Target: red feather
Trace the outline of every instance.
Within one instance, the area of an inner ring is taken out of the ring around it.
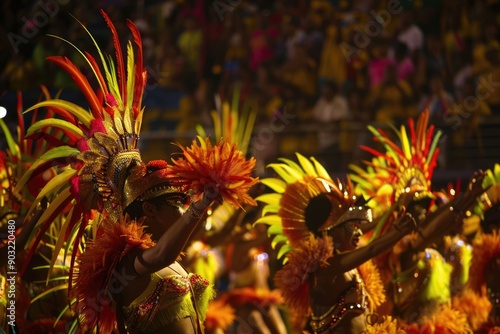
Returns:
[[[410,133],[411,144],[415,142],[415,126],[414,122],[412,118],[410,118],[409,117],[408,122]]]
[[[95,118],[98,118],[100,113],[100,106],[99,101],[95,93],[84,74],[66,57],[60,56],[51,56],[46,58],[48,60],[54,63],[59,66],[67,72],[71,77],[75,83],[83,93],[89,103],[92,113]]]
[[[360,145],[360,147],[361,149],[366,151],[377,157],[382,155],[384,154],[370,147],[364,145]]]
[[[75,125],[76,125],[75,118],[74,116],[64,109],[63,108],[51,106],[52,107],[47,107],[47,110],[50,110],[57,114],[61,116],[67,121]]]
[[[30,261],[34,254],[34,253],[38,251],[38,247],[35,247],[35,245],[40,245],[41,240],[45,235],[45,233],[51,225],[55,218],[60,215],[61,211],[65,206],[71,202],[72,198],[69,197],[63,201],[45,221],[42,225],[37,235],[36,239],[32,243],[27,249],[29,249],[28,253],[25,258],[25,261],[20,272],[21,278],[25,272],[28,268]]]
[[[100,11],[106,22],[110,30],[111,30],[116,57],[116,66],[118,79],[122,101],[126,103],[127,100],[126,83],[125,66],[124,66],[122,50],[119,37],[115,27],[109,17],[102,8]]]
[[[131,21],[127,19],[127,25],[132,34],[134,41],[137,46],[137,53],[135,75],[135,82],[133,102],[133,106],[134,113],[139,110],[145,85],[145,82],[143,74],[144,69],[143,64],[142,41],[140,33],[138,29],[135,24]]]
[[[50,145],[50,147],[57,147],[67,145],[72,146],[76,143],[75,142],[74,140],[64,141],[58,138],[57,138],[51,134],[42,132],[38,132],[40,133],[35,133],[25,138],[30,139],[30,141],[38,141],[36,142],[42,141],[42,145],[44,141]],[[37,150],[37,152],[42,152],[46,150],[39,151],[41,150]]]
[[[95,72],[97,76],[98,81],[99,81],[101,86],[104,91],[104,94],[108,94],[108,90],[105,79],[104,78],[101,73],[100,68],[93,56],[90,53],[86,52],[85,53],[85,54]]]

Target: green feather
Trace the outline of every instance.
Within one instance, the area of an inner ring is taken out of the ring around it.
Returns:
[[[26,184],[34,171],[38,168],[43,164],[54,159],[66,157],[75,156],[81,152],[77,149],[69,146],[59,146],[61,147],[56,147],[46,152],[38,159],[34,162],[22,177],[19,181],[15,189],[16,192],[20,192]]]
[[[133,99],[135,94],[134,95],[135,76],[135,72],[134,67],[135,69],[134,58],[134,53],[131,41],[129,41],[127,45],[127,99],[125,109],[127,110],[131,108],[132,108]]]
[[[104,91],[100,81],[99,82],[97,73],[93,67],[92,64],[85,55],[79,48],[69,41],[59,36],[48,34],[48,36],[61,40],[73,47],[85,60],[88,64],[94,74],[94,75],[97,79],[96,81],[97,81],[99,85],[101,90]],[[85,30],[90,34],[86,28]],[[99,52],[100,54],[100,50],[98,48]],[[79,21],[78,22],[81,24]]]
[[[27,132],[26,136],[30,136],[32,134],[41,130],[45,127],[49,126],[54,128],[58,128],[69,132],[74,135],[78,137],[83,137],[84,135],[83,131],[78,127],[70,122],[58,119],[50,118],[52,119],[46,119],[38,121],[30,126]]]
[[[51,99],[51,100],[39,102],[22,113],[26,113],[32,110],[43,107],[57,107],[63,109],[67,111],[77,118],[86,128],[90,128],[90,125],[93,118],[91,114],[86,110],[78,105],[68,101],[57,99]]]
[[[432,143],[430,148],[426,159],[427,163],[428,163],[434,154],[434,153],[439,142],[439,140],[442,134],[442,130],[438,130],[434,136]]]
[[[275,249],[278,244],[282,243],[286,243],[288,240],[288,238],[286,236],[282,235],[276,235],[273,239],[271,243],[272,248]]]
[[[281,225],[281,217],[277,215],[268,215],[270,216],[265,216],[258,219],[254,222],[254,224],[265,223],[263,224],[274,225]]]
[[[12,154],[17,155],[17,153],[19,150],[19,148],[11,134],[9,129],[2,119],[0,119],[0,126],[2,129],[9,149]]]

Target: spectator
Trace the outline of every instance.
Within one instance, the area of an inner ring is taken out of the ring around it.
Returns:
[[[419,109],[420,113],[426,109],[429,109],[429,117],[431,122],[439,124],[443,123],[445,117],[451,110],[454,100],[451,94],[446,91],[444,87],[442,78],[439,74],[433,73],[429,78],[429,85],[430,89],[428,94],[424,95],[419,104]]]
[[[290,60],[294,55],[296,45],[301,44],[305,41],[306,35],[304,31],[301,27],[301,23],[299,17],[292,16],[287,19],[285,19],[282,25],[282,31],[284,35],[284,40],[286,53],[285,58]]]
[[[314,120],[320,123],[322,130],[318,132],[318,149],[321,153],[330,154],[334,154],[339,152],[339,134],[338,127],[341,121],[351,119],[351,116],[346,98],[340,94],[336,83],[332,81],[326,81],[322,88],[322,94],[315,104],[313,110],[313,116]],[[335,129],[332,125],[336,125]]]
[[[368,71],[370,86],[371,88],[375,87],[381,83],[384,79],[386,69],[392,62],[388,55],[389,45],[389,41],[386,39],[379,39],[374,41],[373,45],[370,59],[368,65]]]
[[[198,75],[201,73],[202,63],[203,37],[203,33],[198,24],[194,16],[187,16],[184,22],[184,29],[179,36],[177,42],[180,52],[183,57],[185,61],[187,71],[193,72]]]
[[[398,80],[403,80],[412,83],[414,78],[415,70],[415,66],[412,59],[409,57],[408,48],[406,44],[402,42],[397,41],[394,46],[394,60],[396,68]]]
[[[346,79],[346,57],[344,56],[340,47],[341,39],[341,33],[340,28],[336,23],[332,22],[326,27],[326,34],[320,58],[318,74],[320,87],[323,82],[332,80],[341,86]]]
[[[261,63],[272,60],[274,53],[273,48],[274,40],[276,37],[276,32],[268,27],[268,16],[258,17],[258,25],[255,31],[252,32],[250,38],[250,68],[255,71]]]
[[[305,95],[311,98],[315,97],[317,92],[316,89],[317,73],[315,60],[308,56],[302,44],[297,44],[294,48],[293,56],[281,67],[281,77],[283,81],[295,86]]]
[[[412,98],[413,97],[411,87],[407,81],[397,79],[396,67],[393,65],[389,65],[386,69],[384,80],[374,88],[368,102],[372,109],[376,122],[386,123],[397,119],[402,120],[413,114],[411,106]]]
[[[494,115],[500,115],[500,56],[500,47],[496,46],[492,46],[485,52],[486,59],[490,65],[490,70],[484,73],[480,77],[480,88],[481,92],[485,94],[485,99],[487,103],[491,109]]]
[[[413,12],[409,10],[405,10],[400,14],[400,25],[396,37],[398,41],[405,43],[408,47],[410,57],[414,57],[418,51],[421,51],[424,45],[424,37],[422,32],[420,28],[415,24],[413,16]]]
[[[475,41],[473,48],[473,72],[476,76],[484,73],[491,69],[492,65],[488,60],[486,55],[487,51],[493,47],[500,47],[500,42],[497,24],[495,21],[491,20],[492,21],[487,21],[482,25],[482,29],[481,36],[479,40]]]
[[[465,164],[468,158],[464,149],[465,145],[470,143],[471,139],[476,139],[482,155],[482,137],[480,131],[480,125],[481,119],[491,115],[491,110],[488,104],[483,100],[477,98],[477,104],[475,108],[471,108],[469,99],[476,95],[477,84],[473,78],[469,78],[464,84],[459,94],[459,102],[453,106],[450,111],[450,115],[446,118],[447,123],[454,129],[452,136],[452,143],[455,149],[450,153],[455,155],[455,161],[464,163]]]

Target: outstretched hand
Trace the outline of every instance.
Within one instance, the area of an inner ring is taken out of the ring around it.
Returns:
[[[405,213],[397,219],[394,223],[394,227],[403,235],[406,235],[415,230],[417,227],[416,221],[410,213]]]
[[[207,184],[204,189],[203,196],[203,203],[207,206],[208,206],[215,202],[215,203],[222,204],[223,200],[221,195],[217,187],[217,185],[213,184]]]
[[[483,171],[481,170],[477,170],[479,171],[475,171],[468,185],[468,193],[469,193],[471,197],[477,197],[481,195],[486,189],[482,186],[485,175]]]

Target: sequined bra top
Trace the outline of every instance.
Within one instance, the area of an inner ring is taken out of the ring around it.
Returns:
[[[368,300],[363,281],[361,279],[356,272],[351,286],[342,292],[339,296],[336,303],[325,313],[319,316],[313,314],[310,319],[310,325],[314,333],[325,333],[335,328],[346,313],[354,312],[360,314],[364,312],[368,307]]]
[[[148,286],[139,297],[127,306],[123,308],[124,319],[128,328],[135,329],[140,329],[140,332],[154,331],[159,329],[178,320],[191,316],[195,319],[198,315],[200,322],[204,321],[209,302],[213,295],[213,288],[207,280],[196,274],[190,274],[186,277],[178,275],[169,275],[165,277],[161,277],[158,273],[154,273]],[[192,299],[194,294],[194,304]]]

